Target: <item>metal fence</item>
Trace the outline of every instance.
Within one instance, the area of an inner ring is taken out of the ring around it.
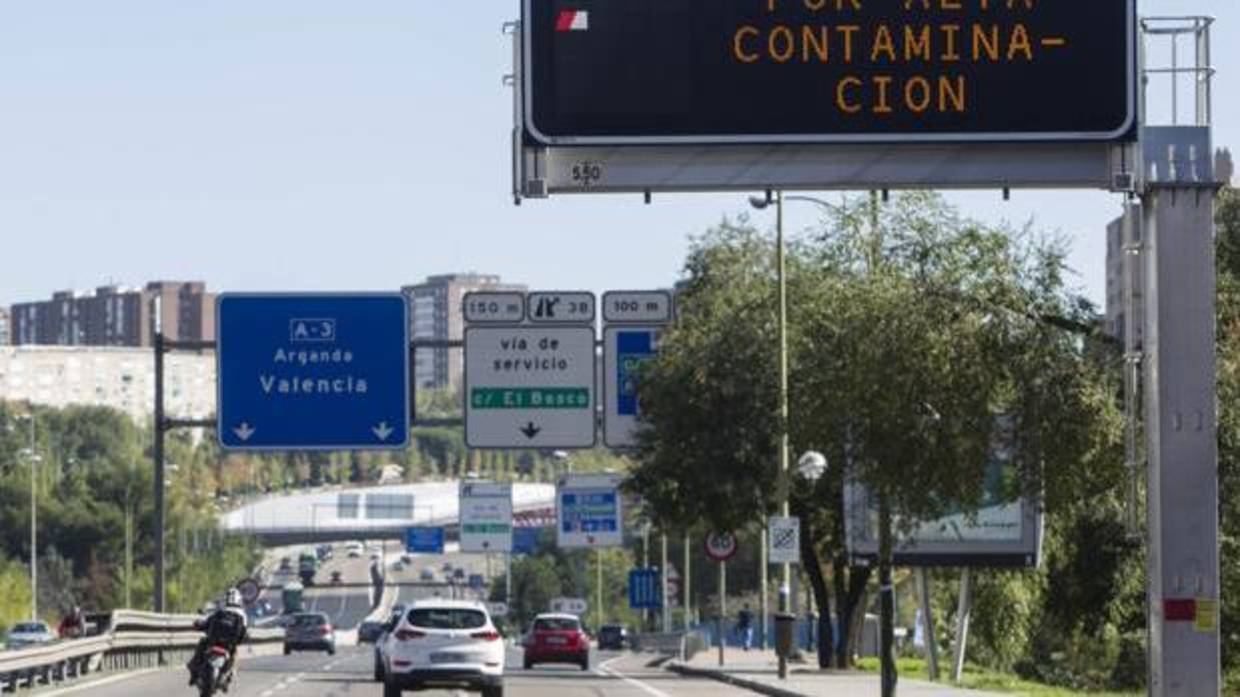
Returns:
[[[0,653],[0,691],[9,692],[74,680],[94,672],[141,670],[188,661],[202,635],[194,626],[196,615],[162,615],[145,612],[122,610],[101,617],[97,622],[96,634],[88,637],[45,644]],[[255,645],[282,643],[283,629],[251,629],[246,644]]]

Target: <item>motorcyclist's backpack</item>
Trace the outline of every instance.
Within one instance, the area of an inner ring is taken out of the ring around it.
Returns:
[[[226,645],[232,647],[240,643],[243,637],[244,621],[238,613],[227,611],[219,611],[211,618],[209,630],[209,638],[213,643]]]

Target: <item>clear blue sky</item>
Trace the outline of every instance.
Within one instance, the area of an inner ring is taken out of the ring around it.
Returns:
[[[679,271],[689,235],[745,208],[742,196],[696,195],[658,197],[651,207],[634,198],[569,197],[512,206],[509,196],[510,93],[501,83],[512,53],[499,25],[517,14],[517,1],[351,0],[221,0],[202,2],[157,0],[33,0],[0,3],[0,304],[43,297],[60,288],[84,289],[112,281],[136,285],[155,278],[201,278],[217,289],[387,289],[418,280],[431,273],[478,269],[543,288],[609,289],[667,286]],[[1098,301],[1103,298],[1104,224],[1120,210],[1118,197],[1099,193],[1017,193],[1005,204],[997,191],[954,196],[968,214],[989,220],[1029,221],[1071,237],[1078,285]],[[1240,5],[1237,0],[1141,0],[1143,13],[1205,13],[1219,17],[1215,35],[1217,143],[1237,149],[1240,139]],[[814,222],[813,210],[792,212],[796,227]]]

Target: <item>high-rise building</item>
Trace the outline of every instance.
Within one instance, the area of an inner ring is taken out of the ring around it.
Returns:
[[[191,341],[212,340],[215,334],[214,299],[201,282],[161,282],[149,283],[145,289],[131,289],[114,286],[98,287],[94,293],[56,292],[50,300],[16,304],[12,306],[10,325],[11,344],[18,345],[102,346],[142,347],[151,346],[156,328],[155,315],[158,300],[160,325],[168,338]]]
[[[9,311],[5,307],[0,307],[0,346],[4,346],[10,344],[9,315]]]
[[[410,311],[410,334],[412,339],[461,340],[464,333],[463,300],[466,293],[478,291],[527,291],[527,286],[502,283],[500,276],[472,273],[429,276],[423,283],[402,288],[402,292],[408,299]],[[464,361],[463,351],[459,349],[423,349],[416,352],[414,364],[414,375],[418,387],[459,389],[462,384]]]
[[[1133,204],[1130,213],[1111,222],[1107,227],[1106,292],[1106,332],[1121,343],[1125,341],[1129,322],[1133,323],[1138,351],[1142,345],[1144,312],[1142,256],[1135,252],[1142,243],[1141,212],[1140,206]],[[1132,306],[1128,307],[1130,293]]]

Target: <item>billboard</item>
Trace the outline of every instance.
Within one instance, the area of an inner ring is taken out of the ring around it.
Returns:
[[[961,510],[950,511],[939,518],[914,525],[908,532],[900,532],[902,526],[896,521],[897,539],[894,558],[896,566],[921,567],[1035,567],[1040,564],[1043,524],[1041,506],[1012,493],[1010,482],[1013,471],[1010,457],[1000,450],[988,465],[983,500],[977,511],[972,513]],[[855,563],[867,564],[878,559],[878,507],[876,499],[862,483],[849,479],[844,488],[846,533],[849,554]]]
[[[1136,119],[1136,0],[1056,0],[947,3],[922,0],[631,0],[523,0],[523,58],[525,130],[538,145],[588,145],[726,143],[1045,141],[1117,140],[1132,136]]]

